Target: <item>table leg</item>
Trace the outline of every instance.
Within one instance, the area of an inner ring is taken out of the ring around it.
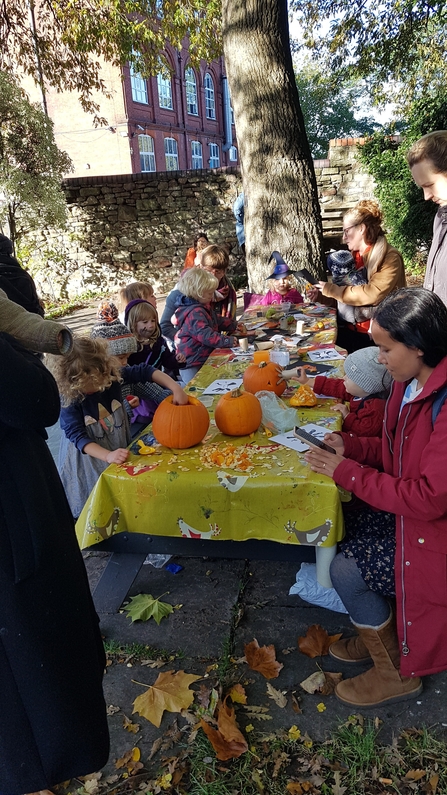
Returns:
[[[119,609],[134,581],[145,559],[147,553],[132,554],[113,553],[109,560],[103,573],[93,593],[93,599],[97,613],[116,613]]]
[[[315,548],[316,562],[316,574],[318,583],[325,588],[331,588],[333,587],[329,571],[330,564],[336,554],[337,546],[335,545],[330,547],[316,546]]]

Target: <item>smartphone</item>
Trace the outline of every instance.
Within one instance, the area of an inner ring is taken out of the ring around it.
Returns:
[[[298,426],[295,426],[294,431],[294,435],[301,440],[310,445],[334,454],[337,453],[335,449],[321,441],[313,435]]]
[[[313,286],[317,284],[320,280],[314,276],[305,268],[299,270],[293,271],[294,275],[299,277],[300,278],[304,279]]]

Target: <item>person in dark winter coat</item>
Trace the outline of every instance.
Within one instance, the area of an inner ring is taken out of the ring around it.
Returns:
[[[237,338],[232,336],[223,336],[221,332],[225,331],[231,333],[235,331],[237,324],[235,320],[217,315],[211,307],[211,303],[218,284],[217,278],[211,273],[198,267],[187,271],[180,281],[182,297],[180,304],[175,313],[178,329],[175,336],[176,349],[186,358],[186,367],[181,372],[183,383],[187,384],[195,375],[215,348],[228,348],[235,347],[238,343]]]
[[[378,512],[389,512],[395,515],[394,528],[379,538],[369,520],[357,519],[357,538],[351,538],[331,564],[331,579],[359,633],[358,637],[340,641],[330,647],[330,653],[339,660],[351,662],[372,658],[374,666],[362,675],[338,683],[335,693],[343,702],[359,707],[394,702],[417,696],[422,690],[420,676],[447,669],[447,578],[446,574],[447,530],[447,403],[443,403],[447,395],[447,309],[437,295],[421,288],[406,288],[390,294],[377,309],[372,324],[372,336],[380,351],[380,359],[394,379],[386,408],[382,438],[358,438],[345,433],[326,435],[325,442],[334,447],[336,455],[315,449],[304,455],[313,471],[329,476],[339,485],[350,491]],[[394,575],[393,591],[382,590],[387,571],[377,565],[380,549]],[[390,609],[389,596],[396,595],[396,615]]]
[[[23,269],[19,262],[13,255],[13,248],[11,240],[4,235],[0,234],[0,288],[4,290],[9,299],[20,305],[29,312],[44,316],[44,310],[39,300],[34,281],[29,273]]]
[[[184,364],[185,358],[182,354],[171,351],[163,338],[156,309],[148,302],[142,299],[135,299],[127,305],[125,312],[125,323],[136,338],[138,345],[137,351],[129,356],[128,365],[134,365],[144,363],[156,368],[163,369],[174,378],[178,378],[179,366]]]
[[[305,368],[299,367],[295,369],[282,371],[282,377],[288,380],[296,375],[301,384],[309,383],[316,394],[337,398],[342,402],[335,405],[332,409],[340,411],[343,417],[343,423],[342,430],[360,436],[381,436],[385,409],[386,399],[392,379],[385,366],[378,361],[379,350],[375,346],[354,352],[347,357],[344,363],[345,377],[341,379],[318,376],[311,378],[307,376]],[[346,405],[345,401],[349,401],[349,409]]]
[[[102,690],[105,656],[83,562],[74,531],[73,521],[58,474],[46,442],[45,428],[58,420],[60,405],[57,387],[53,377],[40,360],[7,334],[0,333],[0,448],[3,464],[0,486],[0,792],[17,795],[44,790],[66,780],[98,771],[107,762],[109,747],[106,711]],[[52,328],[48,346],[53,349]]]

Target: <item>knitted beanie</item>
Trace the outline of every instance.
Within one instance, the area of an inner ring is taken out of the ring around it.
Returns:
[[[327,258],[327,266],[330,272],[338,273],[342,269],[344,273],[355,269],[355,263],[351,252],[347,250],[342,249],[340,250],[331,252]]]
[[[135,353],[138,347],[136,338],[129,330],[126,326],[121,323],[118,318],[109,320],[103,319],[92,328],[91,333],[91,337],[95,338],[99,337],[107,340],[110,353],[117,356],[120,355]],[[104,313],[109,315],[109,309],[106,309]],[[110,305],[116,309],[117,308],[112,304]]]
[[[369,395],[376,394],[389,389],[392,379],[390,373],[386,370],[385,366],[378,361],[379,349],[372,346],[355,351],[346,358],[344,365],[345,373],[352,381]]]

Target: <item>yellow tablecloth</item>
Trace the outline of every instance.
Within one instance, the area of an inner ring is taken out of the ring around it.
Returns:
[[[272,442],[262,429],[249,437],[234,438],[223,436],[214,425],[213,410],[220,396],[215,396],[209,410],[211,418],[210,430],[203,443],[193,448],[180,451],[162,448],[150,456],[131,455],[125,465],[111,465],[103,472],[91,494],[77,523],[77,534],[82,550],[123,531],[155,535],[218,540],[237,540],[260,539],[295,545],[332,546],[343,536],[343,521],[338,490],[331,479],[311,472],[301,454]],[[230,360],[228,352],[215,352],[199,372],[188,389],[198,398],[204,389],[216,379],[241,377],[249,361]],[[340,413],[330,411],[333,399],[320,399],[316,408],[297,410],[297,425],[314,422],[335,430],[341,427]],[[335,336],[335,317],[332,329],[332,343]]]

